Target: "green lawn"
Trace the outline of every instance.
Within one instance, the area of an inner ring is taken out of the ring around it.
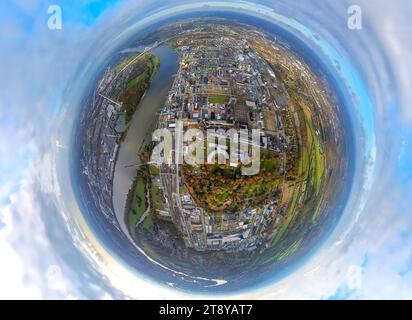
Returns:
[[[321,144],[317,136],[313,127],[312,119],[305,114],[305,118],[306,126],[312,142],[310,148],[310,161],[308,173],[308,180],[311,185],[314,189],[316,196],[319,192],[320,191],[325,169],[325,157],[323,153],[323,149]]]
[[[227,96],[221,96],[215,95],[217,96],[212,96],[208,97],[208,102],[211,103],[216,103],[223,104],[228,102],[229,101],[229,97]]]
[[[300,188],[297,187],[294,191],[293,194],[291,202],[290,202],[286,217],[279,229],[271,245],[275,245],[282,237],[286,231],[295,214],[297,202],[300,194],[301,194]]]
[[[133,193],[133,197],[131,205],[128,214],[129,230],[133,238],[136,239],[136,231],[135,227],[137,223],[143,214],[146,209],[145,196],[145,186],[143,178],[139,177],[136,183],[135,191],[134,189]]]
[[[135,72],[131,74],[128,80],[126,88],[115,94],[115,98],[123,104],[123,110],[126,114],[126,122],[129,122],[131,118],[138,106],[142,97],[150,85],[151,80],[157,72],[160,62],[159,58],[149,53],[142,55],[132,63],[138,65]],[[136,57],[127,59],[118,65],[118,69],[121,69],[129,63]]]
[[[300,240],[297,240],[284,250],[278,253],[275,257],[276,260],[282,260],[286,258],[298,250],[302,242],[302,239],[298,239]]]
[[[320,200],[315,210],[313,215],[312,216],[312,223],[315,223],[317,219],[318,218],[322,208],[322,201]]]
[[[153,230],[153,225],[154,227],[153,221],[151,215],[148,215],[144,220],[141,226],[142,226],[143,230],[149,231],[149,232]],[[140,224],[139,227],[140,229]]]
[[[264,159],[262,164],[264,169],[267,171],[278,170],[280,165],[279,166],[279,161],[276,159]]]
[[[139,55],[142,54],[139,52],[135,54],[126,58],[119,63],[115,68],[114,70],[117,74],[119,72],[128,64]],[[138,59],[136,59],[136,62],[140,60]]]
[[[298,166],[298,171],[299,179],[308,183],[305,192],[305,199],[308,200],[319,194],[323,180],[325,168],[325,156],[322,147],[313,127],[312,119],[303,111],[304,115],[308,138],[306,143],[304,143],[301,149],[301,154]],[[271,245],[273,245],[279,242],[293,219],[295,215],[300,194],[301,194],[301,187],[296,187],[289,205],[285,220],[282,223]],[[320,212],[321,206],[321,201],[320,200],[312,217],[312,221],[316,220]]]
[[[146,71],[140,74],[134,78],[129,81],[127,85],[127,89],[128,91],[132,90],[135,86],[139,85],[142,81],[146,81],[147,77],[148,69]]]
[[[180,185],[179,190],[180,195],[183,195],[186,191],[187,193],[187,190],[185,186],[181,186]]]
[[[151,76],[150,78],[152,81],[159,67],[160,61],[159,57],[152,55],[150,59],[152,65],[151,72]]]
[[[160,176],[160,170],[158,166],[151,164],[149,166],[149,171],[151,175],[156,177]]]
[[[163,191],[156,186],[152,184],[151,189],[150,187],[153,209],[152,207],[153,212],[156,212],[156,210],[164,210],[165,206],[164,199],[162,192]]]

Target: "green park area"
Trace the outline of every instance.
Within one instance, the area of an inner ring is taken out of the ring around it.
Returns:
[[[145,53],[143,54],[139,54],[131,58],[128,58],[117,66],[116,70],[120,71],[126,66],[129,68],[133,68],[134,72],[130,75],[125,89],[118,92],[117,100],[122,103],[124,111],[126,115],[126,122],[130,121],[145,92],[149,87],[151,81],[158,70],[160,61],[159,58],[149,53]]]
[[[139,224],[140,231],[141,230],[151,231],[153,226],[153,218],[152,214],[147,214],[144,218],[143,215],[149,206],[146,197],[146,190],[149,190],[149,197],[151,213],[155,213],[159,210],[163,210],[165,205],[163,192],[159,186],[148,178],[157,180],[160,176],[160,170],[158,166],[154,165],[149,165],[149,166],[139,170],[128,197],[128,220],[129,230],[133,238],[136,239],[136,225]]]
[[[138,177],[135,182],[133,186],[133,190],[130,206],[128,212],[128,220],[129,230],[133,238],[136,239],[136,227],[135,229],[137,223],[141,218],[146,209],[145,190],[145,185],[143,177]]]
[[[296,181],[289,181],[286,186],[293,189],[292,197],[289,203],[287,211],[282,223],[277,231],[276,235],[271,244],[273,246],[279,243],[282,239],[291,223],[301,210],[299,207],[308,203],[315,198],[319,196],[324,176],[326,160],[321,142],[314,129],[310,110],[306,107],[302,105],[302,115],[305,121],[306,132],[301,136],[305,138],[300,149],[300,155],[298,165],[298,177]],[[298,242],[294,242],[276,254],[276,260],[289,256],[291,252],[297,250]],[[312,214],[312,221],[316,220],[317,215],[319,214],[321,201],[319,200],[314,210],[309,210]],[[303,204],[299,201],[303,198]]]
[[[219,104],[224,104],[229,102],[229,97],[225,95],[215,95],[208,97],[208,103]]]
[[[204,164],[198,168],[185,164],[183,167],[183,171],[186,188],[200,206],[211,212],[222,212],[227,211],[232,212],[240,210],[245,206],[247,202],[251,202],[257,205],[262,202],[277,191],[279,185],[284,178],[279,175],[279,159],[277,155],[271,152],[261,152],[261,164],[259,174],[252,176],[242,175],[242,166],[233,167],[228,164]]]

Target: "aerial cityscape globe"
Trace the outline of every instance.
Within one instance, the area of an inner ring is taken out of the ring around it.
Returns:
[[[242,14],[222,13],[207,9],[199,13],[158,21],[135,32],[110,55],[86,90],[73,141],[76,155],[72,162],[78,196],[94,223],[104,226],[102,231],[128,244],[128,259],[149,261],[157,266],[148,270],[139,264],[138,270],[173,287],[198,291],[236,291],[258,285],[268,279],[287,273],[305,257],[311,254],[338,222],[348,197],[354,174],[353,161],[353,134],[343,95],[320,59],[295,36],[269,22]]]

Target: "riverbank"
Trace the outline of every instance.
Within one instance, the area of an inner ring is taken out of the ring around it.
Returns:
[[[141,164],[140,160],[138,156],[143,147],[149,139],[151,131],[156,120],[158,111],[162,108],[172,83],[172,76],[178,69],[178,59],[176,53],[170,48],[166,46],[161,46],[150,51],[154,56],[158,57],[160,62],[156,74],[154,75],[149,87],[140,101],[129,123],[128,129],[124,136],[123,140],[120,144],[116,157],[115,167],[113,179],[113,206],[116,217],[122,231],[129,236],[128,224],[125,212],[127,196],[131,188],[136,176],[137,169]]]

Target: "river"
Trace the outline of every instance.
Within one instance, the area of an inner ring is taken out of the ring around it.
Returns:
[[[123,232],[129,237],[129,232],[126,225],[124,212],[127,195],[135,177],[136,173],[136,169],[139,164],[138,154],[145,142],[149,138],[157,117],[157,112],[161,110],[167,97],[169,91],[173,82],[173,75],[178,71],[178,56],[172,49],[164,45],[162,45],[150,51],[160,58],[160,66],[146,93],[142,99],[137,109],[130,122],[125,138],[121,143],[119,149],[116,162],[113,183],[113,207],[118,221]],[[139,47],[134,50],[141,51],[144,49]]]

